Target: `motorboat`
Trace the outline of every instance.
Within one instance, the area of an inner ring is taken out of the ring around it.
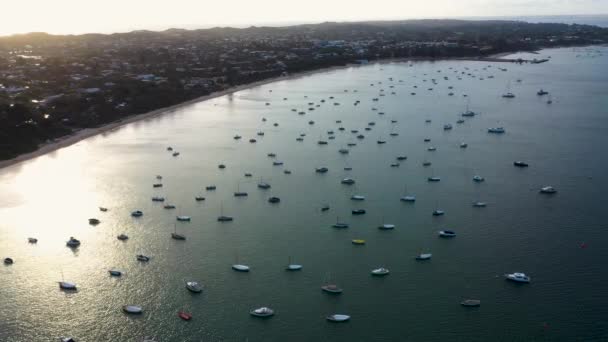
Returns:
[[[232,269],[239,272],[248,272],[250,271],[250,267],[245,265],[239,264],[234,264],[233,266],[232,264]]]
[[[481,301],[476,299],[465,299],[467,300],[463,300],[460,304],[465,307],[479,307],[481,303]]]
[[[186,222],[187,222],[191,221],[191,217],[182,215],[178,215],[180,216],[176,216],[177,221]]]
[[[245,173],[244,176],[247,177],[252,177],[252,173]]]
[[[349,152],[349,150],[345,148],[341,148],[340,150],[339,148],[339,153],[344,154],[348,154]]]
[[[521,161],[516,161],[512,163],[514,164],[513,165],[517,167],[528,167],[529,165],[528,163]]]
[[[275,196],[271,197],[268,200],[269,203],[278,203],[280,202],[280,198],[278,197],[273,197]]]
[[[328,205],[324,205],[321,207],[321,211],[326,211],[330,210],[330,206]]]
[[[270,317],[274,315],[274,310],[270,309],[272,308],[264,307],[259,307],[261,308],[254,309],[250,311],[250,314],[255,317],[259,317],[263,318]]]
[[[432,215],[435,216],[441,216],[445,214],[445,212],[443,210],[437,209],[433,211]]]
[[[531,279],[530,277],[523,273],[517,272],[509,274],[507,274],[505,275],[506,279],[512,281],[520,283],[530,283]]]
[[[202,292],[203,288],[201,284],[195,281],[190,281],[186,282],[186,288],[190,291],[194,293],[198,293]]]
[[[400,163],[396,162],[392,163],[391,162],[390,167],[399,167],[400,165]]]
[[[148,262],[150,259],[150,257],[140,254],[136,255],[136,257],[137,261]]]
[[[432,255],[431,253],[423,253],[416,256],[415,259],[420,261],[429,260],[431,259]]]
[[[395,158],[399,161],[402,161],[407,160],[407,156],[403,155],[402,156],[398,156]]]
[[[349,178],[345,178],[340,182],[343,184],[351,185],[356,183],[355,182],[353,179]]]
[[[390,272],[389,270],[383,267],[379,267],[381,268],[374,269],[371,271],[371,275],[376,276],[385,276],[389,274]]]
[[[287,169],[286,169],[282,172],[285,174],[290,174],[293,172],[291,170]]]
[[[430,166],[432,163],[429,161],[425,161],[421,164],[425,167]]]
[[[321,286],[321,289],[326,292],[334,294],[339,294],[343,292],[343,289],[334,284],[329,284]]]
[[[352,215],[362,215],[366,213],[367,212],[363,209],[355,209],[351,211]]]
[[[365,196],[361,195],[352,195],[350,200],[361,201],[365,200]]]
[[[122,308],[123,311],[128,314],[141,314],[143,313],[143,309],[141,306],[133,305],[124,305]]]
[[[556,189],[551,186],[545,186],[541,188],[539,192],[545,194],[554,194],[558,191]]]
[[[226,167],[226,165],[224,164],[219,164],[218,167],[220,169],[225,169]]]
[[[108,271],[111,276],[120,277],[122,275],[122,271],[115,269],[112,269],[108,270]]]
[[[475,207],[481,208],[482,207],[486,207],[488,203],[480,201],[475,201],[477,202],[473,202],[472,206]]]
[[[502,127],[491,127],[493,128],[488,128],[488,133],[492,133],[499,134],[505,133],[505,129]]]
[[[130,238],[125,234],[119,234],[117,237],[118,240],[124,241]]]
[[[133,217],[139,217],[143,216],[143,212],[139,210],[136,210],[131,213],[132,218]]]
[[[252,138],[248,140],[250,141],[248,142],[252,143],[256,143],[258,141],[256,139]]]
[[[67,246],[70,247],[74,248],[80,246],[81,242],[77,239],[73,237],[70,237],[70,238],[66,243]]]
[[[333,322],[345,322],[351,319],[349,315],[341,314],[333,314],[326,317],[327,320]]]
[[[474,180],[472,181],[479,182],[483,182],[485,180],[482,176],[476,175],[474,175],[472,179]]]
[[[429,142],[432,140],[429,138],[424,138],[424,142]]]
[[[383,224],[379,226],[378,225],[378,229],[385,230],[391,230],[395,228],[395,225],[393,224],[385,224],[387,223]]]
[[[352,244],[357,245],[365,245],[366,241],[363,239],[354,239],[350,242],[352,242]]]
[[[454,231],[448,230],[442,230],[438,232],[438,235],[441,237],[447,238],[451,238],[456,236],[456,233]]]

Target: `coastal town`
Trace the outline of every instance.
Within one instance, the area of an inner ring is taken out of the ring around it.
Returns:
[[[608,29],[594,26],[557,24],[532,24],[523,22],[503,21],[415,20],[391,22],[329,23],[283,27],[218,28],[194,30],[172,29],[160,32],[140,31],[107,35],[96,34],[56,36],[40,33],[0,37],[0,160],[10,159],[83,129],[97,127],[129,117],[174,105],[239,85],[329,67],[350,64],[363,64],[386,59],[426,59],[460,58],[478,59],[506,52],[531,51],[548,47],[604,44],[608,42]]]

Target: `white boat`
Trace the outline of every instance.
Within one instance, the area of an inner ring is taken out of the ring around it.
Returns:
[[[339,294],[343,292],[343,289],[334,284],[329,284],[321,286],[321,289],[326,292],[334,294]]]
[[[76,284],[71,282],[64,281],[60,281],[59,283],[58,281],[60,289],[69,290],[76,290],[77,288]]]
[[[520,283],[529,283],[531,280],[531,278],[525,274],[524,273],[516,272],[515,273],[507,274],[505,275],[506,279],[512,281]]]
[[[70,237],[70,238],[66,243],[67,246],[70,247],[74,248],[80,246],[81,242],[77,239],[73,237]]]
[[[361,201],[365,200],[365,196],[361,195],[352,195],[350,200]]]
[[[270,189],[271,187],[272,186],[268,183],[261,181],[257,184],[257,186],[258,188],[263,189]]]
[[[384,230],[391,230],[395,228],[395,225],[393,224],[385,224],[387,223],[381,225],[377,228],[379,229]]]
[[[125,313],[132,314],[139,314],[143,313],[143,309],[141,306],[133,305],[124,305],[122,308],[122,309]]]
[[[453,231],[449,230],[442,230],[438,232],[438,235],[441,237],[449,238],[457,236],[455,235],[457,234]]]
[[[76,340],[74,338],[70,337],[61,337],[60,340],[62,342],[76,342]]]
[[[248,272],[250,271],[250,267],[245,265],[239,264],[234,264],[233,266],[232,264],[232,269],[239,272]]]
[[[424,260],[430,260],[432,256],[432,254],[430,253],[423,253],[418,255],[414,258],[417,260],[423,261]]]
[[[440,216],[445,214],[445,212],[444,211],[440,209],[437,209],[433,211],[432,215],[435,216]]]
[[[343,184],[351,185],[355,183],[355,181],[353,179],[349,178],[345,178],[340,182]]]
[[[416,197],[412,195],[405,195],[400,198],[400,201],[409,202],[414,202],[416,201]]]
[[[486,202],[478,201],[474,202],[473,203],[473,207],[477,207],[482,208],[480,207],[485,207],[487,206]]]
[[[460,303],[462,306],[469,307],[479,307],[481,303],[481,301],[476,299],[467,299],[465,300],[464,300]]]
[[[384,276],[389,274],[391,272],[387,269],[382,267],[376,269],[373,269],[371,272],[372,275],[377,276]]]
[[[557,192],[557,190],[551,186],[545,186],[541,188],[539,192],[545,194],[553,194]]]
[[[272,308],[264,307],[259,307],[261,308],[254,309],[250,311],[250,314],[253,316],[258,317],[262,317],[262,318],[266,317],[270,317],[274,315],[274,310],[270,309]]]
[[[202,292],[203,288],[202,285],[195,281],[190,281],[186,282],[186,288],[190,291],[194,293],[198,293]]]
[[[303,267],[302,265],[298,264],[292,264],[291,261],[291,257],[288,258],[288,263],[286,267],[286,270],[289,271],[298,271],[302,269]]]
[[[350,318],[350,316],[349,315],[341,314],[333,314],[326,317],[327,320],[333,322],[344,322],[349,320]]]

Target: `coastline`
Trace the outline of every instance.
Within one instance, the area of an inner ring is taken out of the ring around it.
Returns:
[[[123,126],[135,122],[148,119],[168,113],[196,103],[208,100],[279,81],[295,79],[321,73],[378,63],[384,64],[391,63],[404,63],[412,61],[439,61],[446,60],[477,61],[500,62],[503,57],[516,53],[516,52],[504,52],[479,58],[465,57],[446,57],[442,58],[422,57],[411,57],[389,58],[378,60],[374,60],[367,64],[354,64],[350,63],[345,65],[327,67],[318,69],[300,72],[283,76],[274,77],[246,84],[235,86],[195,98],[172,106],[160,108],[149,112],[136,115],[132,115],[117,121],[111,122],[95,128],[90,128],[78,130],[69,135],[58,138],[53,141],[40,145],[38,149],[34,151],[20,155],[14,158],[0,161],[0,169],[24,162],[72,145],[91,137],[104,133],[116,130]],[[511,62],[511,60],[506,59],[502,62]]]

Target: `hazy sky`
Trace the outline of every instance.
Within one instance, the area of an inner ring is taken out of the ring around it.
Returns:
[[[500,16],[586,14],[608,14],[608,0],[376,0],[372,1],[360,0],[171,0],[164,1],[148,0],[1,0],[0,8],[3,14],[0,23],[0,35],[36,31],[56,33],[112,32],[136,29],[164,29],[170,27],[242,26],[253,24],[267,24],[296,22],[345,21],[377,19],[440,18],[467,16]]]

